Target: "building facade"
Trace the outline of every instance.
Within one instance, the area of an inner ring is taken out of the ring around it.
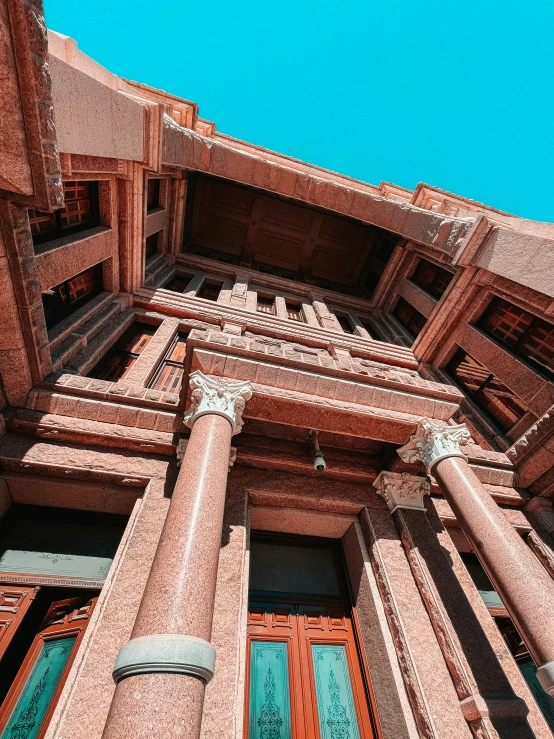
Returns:
[[[548,739],[554,727],[554,225],[529,221],[422,184],[412,191],[387,183],[374,187],[223,135],[188,100],[115,76],[80,51],[75,40],[46,30],[40,0],[1,0],[0,337],[0,739],[84,739],[253,738],[290,739]]]

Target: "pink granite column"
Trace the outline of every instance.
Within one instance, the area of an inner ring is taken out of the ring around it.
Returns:
[[[130,640],[120,651],[114,669],[116,689],[102,739],[169,739],[173,737],[196,739],[200,734],[205,685],[213,676],[215,653],[210,643],[215,590],[232,435],[240,431],[242,410],[252,391],[249,383],[229,383],[215,381],[198,372],[191,374],[192,406],[184,421],[192,428],[164,526]]]
[[[443,493],[516,626],[524,639],[538,667],[537,677],[546,691],[554,696],[554,585],[548,574],[517,533],[469,466],[467,459],[460,450],[460,442],[471,438],[465,425],[443,426],[423,418],[408,444],[398,450],[400,457],[406,462],[421,461],[438,481]]]

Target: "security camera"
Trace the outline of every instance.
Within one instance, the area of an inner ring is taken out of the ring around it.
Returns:
[[[312,440],[314,449],[314,458],[313,462],[315,470],[319,472],[324,471],[326,467],[326,463],[320,449],[317,436],[318,432],[310,430],[309,435]]]

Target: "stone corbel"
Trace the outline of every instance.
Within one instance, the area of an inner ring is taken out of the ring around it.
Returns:
[[[471,437],[466,425],[462,424],[448,426],[423,417],[418,423],[415,433],[411,435],[410,440],[407,444],[396,450],[402,460],[407,463],[422,462],[430,473],[435,464],[442,459],[455,456],[467,459],[460,449],[460,445],[468,441]]]
[[[189,384],[192,391],[190,408],[185,412],[184,424],[190,428],[199,417],[208,414],[215,414],[225,417],[231,423],[234,435],[240,432],[243,425],[242,414],[247,400],[252,396],[252,386],[250,382],[231,382],[209,378],[200,371],[195,371],[190,375]]]
[[[402,473],[383,471],[377,476],[373,484],[377,491],[385,500],[389,509],[392,513],[399,508],[413,510],[425,511],[425,506],[423,500],[424,496],[430,494],[430,484],[425,478],[408,474],[404,472]]]

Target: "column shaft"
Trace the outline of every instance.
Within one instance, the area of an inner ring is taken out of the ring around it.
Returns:
[[[554,661],[554,590],[550,577],[508,521],[463,457],[454,456],[441,459],[434,464],[433,473],[465,533],[494,586],[499,593],[511,617],[521,634],[538,666]]]
[[[231,440],[233,428],[229,420],[221,415],[207,414],[195,420],[134,628],[132,638],[161,634],[186,635],[206,640],[210,639]],[[199,737],[205,687],[202,680],[190,675],[151,671],[145,674],[133,674],[118,683],[102,739],[167,739],[171,737]]]

